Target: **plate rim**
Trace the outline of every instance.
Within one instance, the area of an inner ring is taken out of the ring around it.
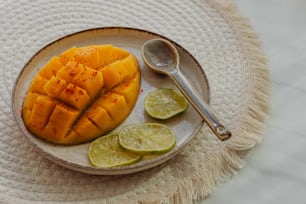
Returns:
[[[49,160],[59,165],[72,170],[88,174],[97,175],[123,175],[143,171],[162,164],[171,159],[176,155],[181,152],[184,147],[191,141],[204,125],[204,120],[201,120],[199,127],[193,134],[184,141],[176,151],[171,151],[163,155],[160,155],[155,162],[148,162],[153,160],[142,161],[140,165],[135,164],[126,166],[118,167],[113,167],[109,168],[89,166],[85,166],[75,163],[69,161],[55,156],[42,149],[28,134],[33,135],[25,128],[21,127],[18,121],[18,114],[15,107],[16,106],[15,102],[17,85],[19,80],[22,76],[27,67],[35,58],[38,55],[50,46],[67,38],[75,36],[84,33],[96,31],[111,30],[125,30],[133,32],[137,32],[146,33],[150,35],[165,39],[169,41],[179,48],[193,60],[200,69],[205,80],[207,87],[207,103],[210,104],[211,95],[209,81],[204,69],[198,61],[189,51],[179,44],[173,40],[165,36],[158,33],[147,30],[132,27],[116,26],[108,26],[104,27],[95,27],[77,31],[60,37],[47,43],[37,50],[22,67],[17,76],[14,82],[12,90],[11,99],[11,107],[15,121],[19,129],[24,137],[26,137],[26,141],[31,145],[42,155]]]

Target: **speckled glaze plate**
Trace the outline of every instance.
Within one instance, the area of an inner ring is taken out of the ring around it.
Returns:
[[[140,51],[144,42],[153,38],[164,38],[174,43],[178,49],[181,59],[181,64],[180,69],[196,91],[209,103],[209,88],[206,76],[200,65],[194,57],[185,49],[170,39],[155,33],[138,29],[117,27],[105,27],[103,28],[96,28],[82,31],[65,36],[47,45],[38,51],[24,66],[17,79],[13,90],[12,107],[16,121],[21,130],[29,142],[34,145],[41,154],[50,160],[58,164],[70,169],[90,174],[103,175],[114,175],[127,174],[142,171],[153,167],[165,162],[170,159],[182,150],[196,134],[203,125],[203,121],[196,112],[190,105],[185,113],[166,121],[161,121],[155,120],[146,115],[143,104],[145,96],[151,91],[157,88],[175,88],[175,85],[166,77],[154,73],[145,66],[142,59]],[[53,56],[58,55],[65,50],[73,46],[85,46],[95,44],[112,44],[127,50],[134,54],[138,58],[141,70],[141,88],[139,96],[134,108],[126,120],[113,131],[119,131],[123,125],[134,123],[151,122],[160,122],[170,127],[176,135],[177,141],[176,146],[168,153],[148,158],[144,157],[142,160],[135,164],[127,166],[110,168],[98,168],[91,165],[88,159],[87,154],[89,143],[70,146],[55,145],[44,141],[31,134],[24,125],[21,113],[23,101],[31,81],[37,73],[40,68]]]

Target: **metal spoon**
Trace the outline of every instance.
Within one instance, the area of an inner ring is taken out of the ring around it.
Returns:
[[[179,66],[179,54],[177,50],[173,44],[163,39],[153,39],[144,43],[141,50],[143,59],[146,65],[154,71],[163,74],[168,75],[175,84],[180,90],[190,103],[204,120],[215,134],[221,141],[225,140],[231,137],[231,132],[224,127],[210,109],[208,105],[193,89],[184,76],[180,71]]]

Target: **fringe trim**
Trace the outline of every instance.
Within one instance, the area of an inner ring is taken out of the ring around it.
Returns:
[[[260,43],[258,37],[254,32],[247,19],[241,16],[239,10],[233,1],[227,0],[208,0],[208,2],[218,10],[223,15],[231,19],[230,23],[234,31],[240,36],[242,45],[245,49],[245,52],[249,58],[249,65],[255,72],[253,88],[247,103],[247,111],[244,117],[241,119],[240,126],[235,129],[234,137],[227,141],[223,147],[218,153],[215,158],[210,160],[205,163],[205,167],[199,169],[190,177],[183,178],[176,185],[172,185],[167,192],[161,193],[163,197],[147,199],[143,202],[137,203],[158,203],[162,204],[179,203],[191,203],[194,201],[202,199],[206,197],[215,190],[218,184],[226,182],[234,176],[244,165],[244,158],[251,149],[261,142],[266,119],[270,108],[270,78],[267,64],[267,60],[264,54]]]

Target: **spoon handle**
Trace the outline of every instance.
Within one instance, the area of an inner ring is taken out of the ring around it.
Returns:
[[[190,103],[205,121],[207,123],[210,128],[221,141],[229,139],[231,136],[231,132],[224,127],[210,109],[208,104],[195,92],[182,73],[178,70],[179,71],[169,74],[169,76],[175,84],[180,90]]]

